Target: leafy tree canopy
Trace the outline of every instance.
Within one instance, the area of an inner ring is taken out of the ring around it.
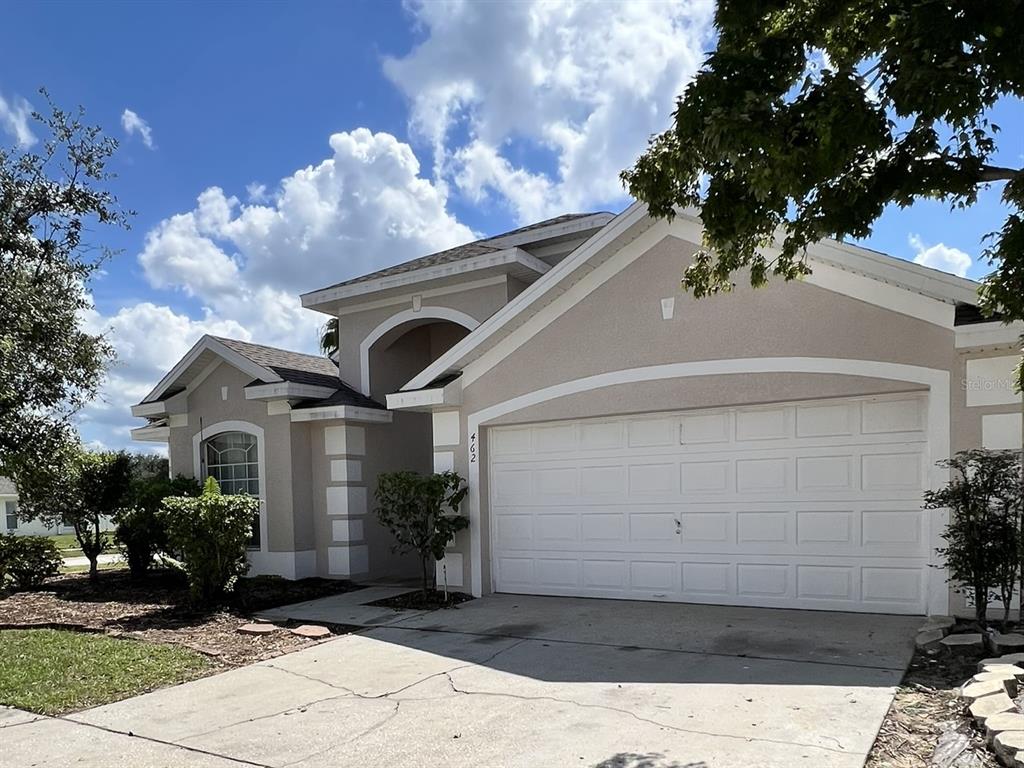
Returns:
[[[1019,0],[720,0],[716,14],[719,43],[678,101],[673,127],[653,139],[634,167],[621,175],[630,192],[659,217],[672,217],[678,207],[700,206],[705,232],[704,247],[684,275],[683,286],[698,296],[730,289],[733,272],[749,268],[752,285],[763,285],[772,274],[788,280],[809,272],[804,249],[821,238],[865,238],[886,205],[908,206],[917,198],[934,198],[960,207],[973,204],[982,185],[1004,181],[1003,198],[1012,211],[984,254],[993,267],[980,294],[982,309],[1008,320],[1024,319],[1024,172],[992,163],[1000,128],[989,120],[990,110],[999,98],[1024,96],[1024,4]],[[776,235],[781,239],[781,251],[763,252]]]
[[[106,339],[85,329],[82,315],[92,306],[86,289],[90,278],[111,253],[100,244],[86,239],[108,226],[125,227],[130,212],[122,211],[107,186],[111,177],[105,165],[117,147],[116,141],[82,122],[83,112],[66,113],[51,104],[50,115],[32,115],[47,136],[38,151],[0,146],[0,283],[3,287],[0,303],[0,471],[18,481],[20,472],[43,460],[73,438],[71,416],[95,395],[113,351]]]

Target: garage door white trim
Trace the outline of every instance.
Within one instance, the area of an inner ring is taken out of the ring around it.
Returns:
[[[928,555],[921,495],[927,476],[926,393],[910,393],[582,419],[492,427],[487,442],[494,589],[506,592],[914,614],[923,614]]]
[[[948,471],[935,466],[935,461],[948,456],[950,444],[950,373],[945,370],[877,361],[828,358],[793,357],[745,358],[679,363],[620,370],[582,378],[536,390],[467,415],[467,444],[470,450],[469,485],[471,588],[474,596],[483,594],[483,540],[481,524],[480,463],[478,440],[480,427],[495,419],[527,407],[577,393],[626,383],[722,374],[791,373],[835,374],[910,382],[927,386],[929,390],[927,422],[929,434],[929,479],[931,488],[939,488],[949,479]],[[949,601],[945,569],[931,567],[927,583],[927,611],[933,614],[948,613]],[[931,563],[938,563],[934,550],[942,544],[941,534],[948,520],[947,510],[936,510],[929,516],[927,536]]]

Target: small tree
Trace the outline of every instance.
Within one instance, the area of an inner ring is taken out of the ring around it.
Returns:
[[[132,578],[142,578],[148,573],[155,555],[168,549],[167,532],[164,518],[160,513],[163,500],[171,496],[197,497],[202,489],[195,479],[179,475],[173,478],[168,478],[168,463],[166,458],[137,455],[131,457],[131,477],[128,507],[117,515],[116,539],[128,564]]]
[[[376,494],[377,506],[376,513],[382,524],[392,532],[396,540],[393,550],[402,554],[414,552],[420,557],[423,595],[427,599],[431,588],[436,588],[436,579],[433,564],[444,557],[445,549],[458,531],[469,526],[468,518],[459,514],[459,508],[468,491],[461,477],[455,472],[425,475],[409,471],[380,474]]]
[[[73,527],[80,548],[90,562],[89,579],[98,580],[98,558],[109,546],[111,537],[103,531],[104,520],[114,516],[127,505],[130,482],[130,457],[124,452],[87,452],[76,441],[68,441],[58,447],[30,471],[22,473],[19,488],[20,514],[27,519],[39,519],[49,526],[65,524]]]
[[[974,594],[976,620],[984,627],[987,623],[987,603],[990,588],[998,588],[1004,607],[1003,623],[1007,620],[1013,592],[1020,566],[1019,522],[1021,513],[1020,472],[1020,453],[1015,451],[990,451],[978,449],[958,453],[952,458],[938,463],[955,473],[946,487],[936,491],[925,491],[925,509],[949,508],[951,517],[943,537],[949,544],[938,552],[944,557],[952,581],[959,590],[969,590]]]
[[[223,495],[215,479],[211,477],[206,480],[201,496],[196,497],[174,496],[163,499],[161,515],[166,526],[170,547],[181,554],[184,569],[188,578],[192,600],[199,607],[206,607],[216,604],[237,579],[248,571],[247,548],[252,532],[252,523],[259,510],[259,498],[246,495]]]

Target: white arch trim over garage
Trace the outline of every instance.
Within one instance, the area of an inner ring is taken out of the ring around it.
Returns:
[[[360,387],[362,394],[369,396],[370,390],[369,354],[371,348],[380,338],[393,329],[407,322],[422,319],[433,319],[451,321],[472,331],[479,326],[480,322],[468,314],[452,308],[441,306],[422,306],[419,310],[407,309],[390,317],[375,328],[364,338],[360,345]]]
[[[202,443],[207,439],[226,432],[240,432],[254,435],[257,440],[257,450],[259,481],[260,515],[260,552],[268,552],[268,514],[266,500],[266,443],[264,437],[264,429],[258,425],[249,422],[236,420],[226,420],[207,426],[193,435],[194,477],[201,483],[205,483],[205,477],[202,471]]]
[[[950,448],[950,372],[945,370],[878,361],[811,357],[769,357],[697,361],[619,370],[568,381],[518,396],[468,415],[466,439],[471,454],[480,455],[473,440],[481,427],[500,417],[521,409],[570,395],[617,385],[668,379],[729,374],[787,373],[833,374],[903,381],[924,385],[929,388],[927,424],[928,428],[929,486],[938,489],[948,481],[949,472],[934,465],[936,461],[948,457]],[[471,585],[473,595],[481,596],[483,559],[481,527],[480,460],[469,464],[469,478]],[[928,614],[945,615],[948,611],[948,591],[945,568],[929,568],[927,603]],[[942,546],[941,535],[948,521],[948,510],[936,510],[929,517],[927,536],[930,564],[938,564],[935,548]],[[491,577],[494,584],[493,560],[492,556]]]

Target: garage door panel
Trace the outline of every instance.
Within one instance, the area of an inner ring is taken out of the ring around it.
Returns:
[[[881,453],[862,456],[862,491],[888,491],[899,490],[919,492],[922,487],[922,478],[924,470],[922,453],[918,452]]]
[[[926,516],[919,506],[927,467],[926,405],[921,394],[673,413],[654,417],[622,417],[492,429],[490,479],[495,583],[498,591],[675,600],[729,604],[914,613],[923,610],[928,554]]]
[[[736,425],[735,432],[737,442],[748,441],[777,440],[791,437],[793,433],[793,409],[788,407],[746,409],[736,411],[735,420]]]
[[[736,459],[736,489],[739,494],[753,494],[776,493],[789,491],[791,487],[792,466],[792,459],[787,457]]]
[[[628,491],[631,496],[642,497],[651,497],[656,496],[677,498],[679,494],[678,481],[678,464],[661,461],[631,463],[628,468]]]

